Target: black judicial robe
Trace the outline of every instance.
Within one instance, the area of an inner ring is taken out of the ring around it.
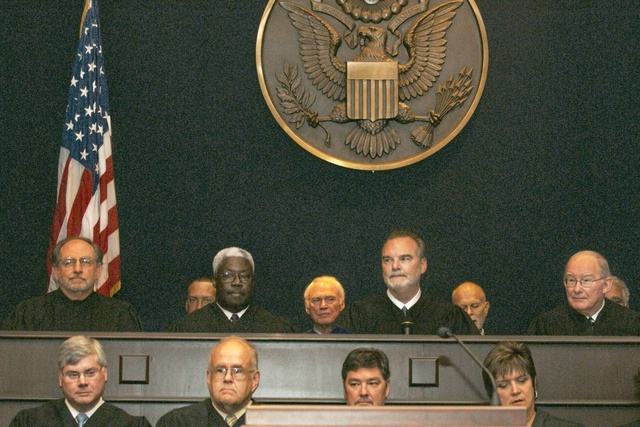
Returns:
[[[422,293],[417,303],[405,315],[401,309],[394,305],[385,291],[354,303],[347,310],[347,329],[356,334],[403,334],[402,321],[413,321],[412,334],[437,335],[438,329],[444,326],[450,328],[454,334],[469,335],[478,335],[479,331],[469,316],[457,306],[445,302],[434,296]]]
[[[265,309],[256,305],[250,305],[247,310],[238,321],[232,322],[228,319],[220,307],[215,303],[211,303],[179,319],[168,327],[168,332],[218,333],[292,333],[294,331],[290,323],[285,319],[269,312]]]
[[[587,336],[640,336],[640,314],[605,299],[605,304],[592,327],[585,316],[573,309],[567,301],[552,310],[535,317],[528,328],[527,335],[564,335]]]
[[[213,407],[210,398],[195,404],[180,408],[175,409],[162,416],[156,424],[156,427],[229,427],[224,419]],[[236,422],[234,426],[241,426],[245,424],[245,417],[243,414]]]
[[[32,298],[22,301],[10,315],[3,322],[2,329],[7,330],[42,331],[70,331],[115,332],[138,332],[143,330],[141,322],[134,308],[128,303],[118,299],[108,297],[94,292],[82,301],[72,301],[59,289],[45,295]]]
[[[536,415],[533,422],[531,427],[583,427],[583,425],[555,417],[545,412],[540,410],[536,410]]]
[[[14,417],[9,427],[77,427],[77,424],[62,398],[57,400],[49,401],[38,407],[22,410]],[[151,427],[151,425],[144,416],[134,416],[130,415],[123,410],[105,401],[98,409],[85,423],[85,427]]]

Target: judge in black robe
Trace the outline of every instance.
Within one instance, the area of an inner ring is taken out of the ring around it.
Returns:
[[[102,271],[103,254],[99,246],[86,237],[72,236],[57,243],[51,253],[52,276],[59,289],[45,295],[29,299],[20,303],[15,310],[3,323],[2,328],[6,330],[51,331],[100,331],[131,332],[142,331],[141,322],[131,305],[120,300],[109,298],[94,292]]]
[[[77,427],[77,423],[70,411],[65,403],[65,399],[59,399],[47,402],[40,406],[33,408],[22,410],[14,417],[9,427]],[[85,427],[151,427],[151,425],[144,416],[134,416],[130,415],[123,410],[105,401],[91,416],[85,423]]]
[[[59,289],[45,295],[28,299],[20,303],[13,312],[3,322],[2,329],[7,330],[42,331],[61,331],[138,332],[143,330],[141,322],[134,308],[128,303],[121,300],[104,296],[92,291],[84,300],[71,300]]]
[[[162,416],[156,424],[156,427],[229,427],[222,416],[214,408],[210,399],[206,399],[198,403],[184,407],[175,409]],[[236,421],[235,426],[241,426],[245,424],[245,416],[243,415]]]
[[[585,316],[571,307],[567,301],[550,311],[539,315],[533,319],[527,331],[528,335],[564,335],[587,336],[640,336],[640,314],[630,309],[625,308],[604,298],[604,306],[593,324]]]
[[[254,263],[251,254],[246,250],[235,247],[231,247],[220,250],[213,259],[214,279],[216,286],[216,302],[207,305],[178,320],[169,326],[168,332],[231,333],[286,333],[295,332],[287,320],[271,313],[265,309],[252,303],[254,284]]]
[[[480,333],[468,315],[461,309],[434,296],[422,293],[414,306],[407,310],[406,314],[391,301],[386,292],[383,292],[352,304],[347,310],[348,328],[352,333],[363,334],[404,334],[403,322],[412,321],[411,334],[436,335],[440,327],[448,327],[455,334],[465,335],[470,334],[476,335]]]
[[[168,331],[173,332],[230,333],[234,334],[241,333],[289,333],[294,332],[289,322],[285,319],[271,313],[262,307],[252,304],[247,309],[237,321],[233,322],[230,320],[217,303],[211,303],[179,319],[168,327]]]

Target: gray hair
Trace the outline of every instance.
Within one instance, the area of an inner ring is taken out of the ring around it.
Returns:
[[[310,292],[313,286],[317,284],[326,284],[334,286],[338,294],[339,299],[344,302],[345,296],[344,289],[340,282],[336,278],[332,276],[319,276],[314,279],[306,288],[304,294],[304,300],[308,303]]]
[[[214,367],[211,362],[214,353],[217,347],[228,342],[234,341],[241,343],[249,351],[250,355],[250,359],[251,369],[258,370],[258,354],[256,348],[248,341],[236,335],[232,335],[224,338],[215,345],[212,349],[209,354],[208,361],[208,369],[212,370]]]
[[[96,355],[96,359],[99,366],[103,367],[107,367],[107,358],[101,345],[97,340],[87,336],[79,335],[67,339],[61,346],[58,353],[58,368],[61,372],[65,366],[77,364],[80,360],[88,356]]]
[[[622,301],[624,306],[628,308],[630,296],[630,292],[627,286],[623,280],[616,276],[611,276],[612,284],[618,288],[621,292],[623,297]]]
[[[418,252],[421,259],[424,258],[426,259],[426,244],[424,240],[416,233],[410,230],[406,229],[396,229],[391,232],[387,237],[385,243],[393,239],[399,238],[406,237],[410,238],[415,241],[418,246]]]
[[[255,274],[255,270],[254,261],[252,255],[247,251],[241,248],[237,247],[229,247],[219,251],[213,259],[213,275],[216,276],[217,274],[218,268],[224,259],[230,257],[241,257],[247,260],[251,265],[253,273]]]
[[[56,244],[51,254],[51,259],[52,265],[57,265],[60,260],[60,253],[63,246],[67,243],[74,240],[79,240],[84,242],[88,244],[93,248],[95,255],[95,259],[98,264],[102,264],[103,257],[103,253],[99,246],[90,239],[86,237],[80,236],[72,236],[64,239]]]

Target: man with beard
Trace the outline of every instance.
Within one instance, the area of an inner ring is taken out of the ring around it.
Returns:
[[[45,295],[22,301],[3,323],[4,330],[53,331],[100,331],[133,332],[142,331],[142,325],[136,312],[130,304],[117,299],[104,296],[93,291],[101,273],[103,254],[99,247],[86,237],[70,237],[61,241],[54,247],[51,257],[53,278],[60,288]]]
[[[371,348],[359,348],[350,352],[343,363],[342,370],[342,375],[345,399],[348,406],[382,406],[389,394],[390,390],[390,375],[389,360],[385,353],[379,350]]]
[[[168,327],[170,332],[207,332],[230,333],[283,333],[294,332],[289,322],[285,319],[275,315],[263,308],[252,303],[254,280],[254,260],[249,252],[236,246],[220,250],[213,259],[213,273],[216,286],[216,302],[205,306],[178,320]]]
[[[448,327],[454,334],[479,334],[477,327],[468,315],[458,307],[420,291],[420,278],[427,270],[427,263],[424,240],[415,233],[408,230],[395,230],[388,237],[383,246],[381,255],[382,275],[387,288],[386,292],[377,294],[351,305],[348,311],[348,328],[352,333],[365,334],[399,334],[404,333],[436,335],[440,327]]]
[[[247,407],[251,404],[252,395],[259,386],[260,374],[258,367],[258,356],[254,347],[245,340],[235,336],[231,336],[222,340],[214,347],[209,356],[207,374],[207,381],[210,397],[198,403],[170,411],[158,420],[156,427],[230,427],[241,426],[245,424],[245,414]]]
[[[78,426],[125,427],[152,427],[144,416],[131,416],[123,410],[103,400],[103,396],[108,376],[106,355],[100,343],[95,339],[85,336],[75,336],[66,340],[61,346],[58,353],[58,382],[65,398],[49,401],[37,407],[20,411],[11,422],[10,427],[74,427]]]

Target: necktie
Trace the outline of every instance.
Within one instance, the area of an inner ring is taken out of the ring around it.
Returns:
[[[78,427],[82,427],[84,426],[86,421],[88,418],[88,416],[84,413],[80,413],[76,416],[75,420],[76,419],[78,426]]]
[[[234,414],[230,414],[225,417],[226,424],[227,423],[230,427],[234,425],[234,424],[237,420],[236,416]]]
[[[590,332],[593,336],[594,328],[595,319],[591,318],[593,317],[588,317],[587,319],[589,324],[590,330]]]
[[[239,317],[237,313],[233,313],[231,317],[230,316],[230,321],[233,323],[237,322],[239,319]],[[235,420],[234,421],[235,423]]]
[[[403,306],[402,309],[404,316],[406,317],[407,312],[408,310],[406,306]]]

